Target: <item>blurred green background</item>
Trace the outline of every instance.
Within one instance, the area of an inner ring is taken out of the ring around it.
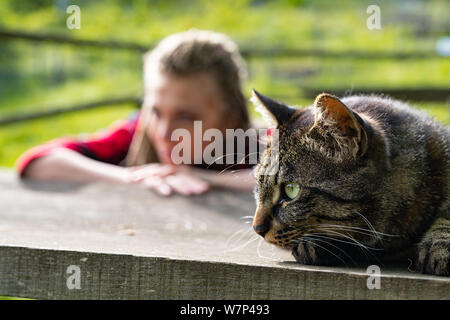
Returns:
[[[450,88],[450,58],[436,54],[436,45],[439,40],[450,35],[450,0],[397,1],[329,1],[285,0],[281,1],[247,0],[200,1],[100,0],[0,0],[0,30],[15,30],[38,34],[61,35],[77,39],[136,43],[149,48],[167,35],[193,28],[216,30],[228,34],[246,51],[258,49],[281,50],[285,49],[318,50],[324,53],[285,57],[273,56],[246,56],[250,75],[244,91],[248,97],[252,87],[263,93],[296,105],[307,105],[313,101],[306,88],[328,91],[338,88],[353,91],[362,88],[385,89]],[[136,50],[114,49],[0,37],[0,118],[80,104],[110,98],[129,96],[139,97],[142,93],[141,72],[142,52]],[[92,132],[104,127],[136,110],[136,106],[131,104],[107,105],[93,110],[74,112],[46,118],[0,126],[0,166],[11,167],[22,152],[31,147],[57,137]],[[446,124],[450,124],[450,102],[449,97],[432,101],[411,101],[412,105],[426,110]],[[398,52],[430,54],[424,58],[388,58],[359,57],[344,54],[352,51],[380,54]],[[66,7],[76,3],[81,9],[81,30],[69,30],[66,26]],[[368,5],[377,4],[381,10],[381,30],[369,30],[366,25]]]

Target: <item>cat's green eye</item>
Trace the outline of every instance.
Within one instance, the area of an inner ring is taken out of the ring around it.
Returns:
[[[288,198],[292,199],[296,198],[296,197],[300,191],[300,185],[297,183],[291,182],[293,183],[286,183],[284,186],[284,192]]]

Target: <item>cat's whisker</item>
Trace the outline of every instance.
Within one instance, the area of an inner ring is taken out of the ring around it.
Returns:
[[[236,237],[240,235],[240,237],[234,242],[239,243],[245,236],[249,235],[252,230],[252,227],[248,228],[247,228],[239,230],[233,233],[226,241],[226,245],[227,247],[231,245],[230,244]]]
[[[242,232],[238,238],[236,238],[239,234],[237,235],[232,239],[226,242],[226,246],[229,248],[233,248],[241,246],[243,242],[245,243],[249,239],[255,236],[254,235],[250,230],[245,230],[247,231]]]
[[[319,245],[310,238],[306,237],[303,238],[299,240],[302,240],[300,241],[310,242],[315,246],[316,246],[328,252],[344,263],[344,265],[348,266],[347,265],[347,263],[341,258],[331,251],[327,249],[322,246]]]
[[[355,238],[348,234],[344,234],[330,230],[325,231],[330,232],[343,237],[350,240],[351,242],[346,241],[341,239],[331,238],[335,241],[345,243],[356,246],[361,249],[361,250],[368,259],[367,253],[368,253],[374,258],[377,260],[379,259],[369,250],[384,250],[382,249],[381,249],[369,247],[361,243],[355,239]],[[314,233],[317,235],[323,235],[328,237],[330,235],[326,234],[322,234]]]
[[[226,168],[222,170],[217,174],[220,175],[221,175],[225,173],[226,172],[230,173],[228,172],[235,173],[240,171],[243,169],[239,169],[231,171],[230,171],[233,167],[241,165],[241,163],[235,163],[237,164],[233,164]]]
[[[321,239],[317,239],[315,234],[306,234],[305,236],[309,238],[315,238],[316,241],[320,241],[326,243],[326,244],[331,246],[339,250],[340,251],[350,259],[353,263],[353,264],[357,264],[355,262],[348,253],[341,248],[340,248],[325,240]],[[319,237],[321,238],[334,240],[333,238],[323,237]]]
[[[364,231],[358,230],[346,228],[332,227],[318,227],[322,230],[340,230],[349,232],[354,233],[365,235],[369,237],[370,237],[374,238],[378,240],[380,237],[381,236],[374,235],[373,232],[369,231],[370,230]]]
[[[208,168],[214,163],[218,160],[228,156],[231,155],[236,155],[243,156],[242,160],[241,160],[237,163],[231,165],[218,173],[220,175],[226,172],[228,172],[234,167],[240,165],[245,164],[245,162],[250,156],[254,154],[258,154],[260,152],[253,152],[248,154],[236,153],[231,153],[223,155],[214,159],[213,163],[211,163],[208,167]]]
[[[394,237],[397,235],[392,235],[371,230],[363,228],[351,226],[334,224],[327,224],[321,223],[323,224],[319,224],[311,225],[312,226],[324,226],[331,227],[344,228],[348,229],[364,231],[366,232],[373,233],[386,236],[390,236]]]
[[[303,232],[318,231],[322,230],[332,232],[335,234],[342,236],[350,240],[352,242],[345,241],[345,240],[328,237],[330,239],[344,243],[358,246],[363,249],[380,250],[384,250],[382,249],[369,247],[359,242],[355,238],[348,234],[343,234],[336,231],[340,230],[345,231],[350,231],[364,234],[368,235],[372,235],[373,231],[366,229],[356,227],[346,226],[331,224],[310,224],[302,228]],[[321,235],[330,236],[328,234],[324,233],[314,233],[315,235],[319,234]],[[293,224],[291,227],[296,228]]]
[[[234,153],[230,153],[219,156],[215,158],[214,159],[207,167],[208,169],[219,160],[223,159],[229,156],[242,155],[244,156],[244,160],[246,155],[245,154],[233,152]],[[239,162],[238,164],[234,164],[226,168],[218,173],[218,175],[222,174],[227,171],[228,171],[234,166],[239,165]]]
[[[369,228],[370,229],[376,234],[377,232],[372,224],[365,216],[358,212],[356,212],[364,221],[367,225]],[[382,242],[382,238],[381,237],[377,237],[380,242]]]
[[[219,160],[226,158],[228,156],[234,156],[239,154],[235,152],[232,153],[224,154],[215,158],[214,159],[211,164],[206,168],[208,168],[212,165]],[[242,155],[241,153],[240,155]]]
[[[385,249],[379,248],[375,248],[369,247],[356,240],[355,238],[350,235],[346,234],[342,234],[342,233],[330,230],[327,230],[327,232],[333,233],[337,235],[337,236],[341,236],[353,242],[349,242],[339,239],[331,238],[334,240],[340,242],[342,242],[357,246],[363,252],[367,259],[370,259],[367,255],[368,252],[375,260],[379,261],[378,258],[369,250],[381,251]],[[317,235],[323,235],[330,236],[327,234],[314,233]]]
[[[367,246],[360,242],[350,235],[346,233],[346,234],[341,233],[334,230],[328,229],[329,230],[324,229],[323,230],[343,237],[353,242],[353,244],[357,245],[363,248],[373,250],[384,250],[380,248],[375,248]],[[337,241],[339,240],[343,241],[345,240],[337,239],[336,239],[332,238]],[[314,234],[318,234],[320,233],[316,233]],[[327,235],[326,233],[325,235]]]
[[[262,244],[264,243],[264,239],[260,237],[260,241],[259,242],[256,250],[257,250],[258,257],[264,259],[268,259],[274,261],[278,261],[278,259],[275,259],[273,258],[274,254],[273,250],[274,250],[273,246],[271,246],[272,252],[272,257],[263,256],[261,253],[260,249],[261,245]]]
[[[258,151],[254,151],[256,152],[252,152],[246,155],[241,161],[246,160],[251,156],[255,154],[259,154],[260,152]]]
[[[352,230],[357,230],[370,233],[370,234],[374,234],[387,237],[399,237],[398,235],[394,235],[380,232],[358,227],[342,225],[332,224],[317,224],[308,226],[322,226],[333,227]]]
[[[358,242],[355,242],[353,238],[351,237],[345,237],[352,241],[348,241],[337,238],[329,237],[330,236],[326,233],[314,233],[315,236],[320,237],[321,237],[332,240],[334,241],[343,243],[360,247],[362,247],[367,250],[366,246],[363,245]],[[340,235],[338,236],[344,236],[344,237],[346,236],[340,233],[335,233],[338,234]],[[328,231],[326,230],[325,230],[323,231]]]
[[[258,235],[255,235],[243,244],[239,246],[226,250],[224,251],[227,252],[234,252],[239,251],[243,249],[251,243],[260,238]]]
[[[249,218],[240,218],[241,221],[245,224],[249,224],[253,222],[253,217]]]
[[[232,169],[232,168],[240,164],[233,164],[228,167],[224,169],[217,173],[217,175],[221,175],[225,173],[235,173],[236,171],[240,171],[238,170],[229,171]]]

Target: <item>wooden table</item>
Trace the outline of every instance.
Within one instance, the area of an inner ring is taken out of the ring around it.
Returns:
[[[202,196],[188,198],[180,196],[161,198],[148,191],[135,187],[113,186],[102,184],[75,186],[60,184],[21,184],[12,171],[0,170],[0,295],[48,299],[450,299],[450,278],[429,276],[408,272],[407,267],[381,266],[380,289],[367,289],[368,275],[365,268],[330,268],[298,265],[290,254],[265,243],[251,230],[251,220],[255,207],[252,194],[215,191]]]

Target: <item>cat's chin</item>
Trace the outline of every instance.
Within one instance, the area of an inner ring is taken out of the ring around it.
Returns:
[[[267,239],[269,238],[264,238],[264,241],[271,245],[273,245],[277,247],[278,248],[285,250],[290,251],[294,250],[295,246],[291,244],[289,244],[281,243],[275,240]]]
[[[335,266],[347,264],[344,259],[337,254],[332,252],[316,246],[310,242],[301,242],[292,248],[292,253],[297,262],[304,265],[329,266]]]

